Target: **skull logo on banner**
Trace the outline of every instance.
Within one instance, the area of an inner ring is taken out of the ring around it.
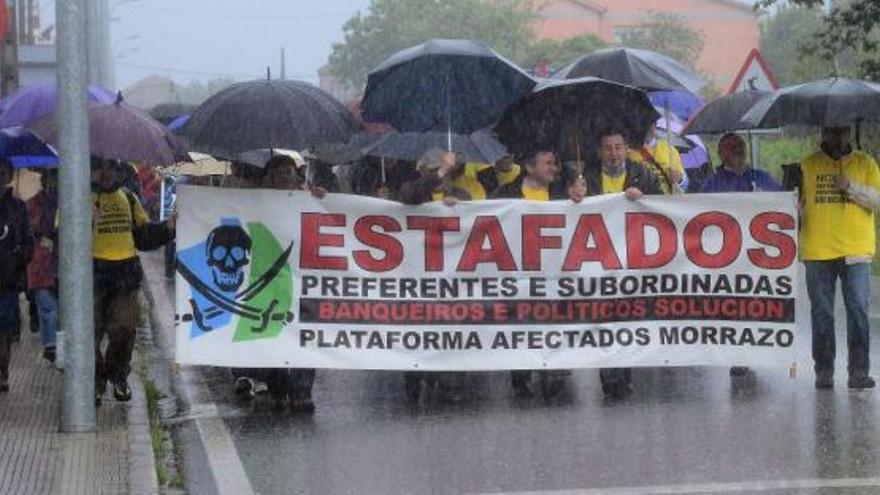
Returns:
[[[221,225],[210,232],[206,241],[207,263],[211,269],[213,280],[218,289],[224,292],[235,292],[243,283],[245,278],[244,267],[249,264],[252,244],[252,240],[243,228],[237,225]]]

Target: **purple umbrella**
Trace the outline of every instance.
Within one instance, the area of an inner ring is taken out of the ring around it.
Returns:
[[[705,145],[699,137],[695,135],[684,136],[685,140],[691,143],[693,146],[690,150],[685,149],[679,150],[682,161],[683,167],[687,169],[698,168],[704,164],[710,162],[710,155]]]
[[[144,112],[123,102],[120,96],[114,103],[108,104],[90,102],[88,106],[89,134],[90,154],[105,158],[132,161],[153,166],[164,166],[183,161],[189,161],[189,157],[181,143],[167,128]],[[58,130],[54,113],[50,114],[28,127],[32,132],[51,145],[57,146]]]
[[[703,102],[700,97],[692,93],[685,91],[658,91],[649,93],[649,98],[654,106],[665,110],[668,107],[671,113],[683,120],[686,121],[698,110],[703,106]],[[661,115],[665,113],[661,111]]]
[[[26,126],[56,111],[58,96],[57,84],[52,83],[23,87],[0,101],[0,128],[20,126]],[[108,104],[116,101],[116,95],[112,92],[99,86],[89,86],[87,90],[87,96],[90,101]]]

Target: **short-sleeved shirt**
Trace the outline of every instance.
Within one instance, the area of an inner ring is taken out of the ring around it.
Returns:
[[[603,189],[602,194],[618,193],[623,192],[627,176],[626,173],[622,173],[615,177],[609,175],[603,172],[602,175],[602,187]]]
[[[482,200],[487,198],[487,195],[493,191],[486,191],[483,185],[478,178],[478,174],[493,166],[485,163],[469,162],[465,164],[464,172],[454,180],[450,184],[467,192],[470,196],[472,200]],[[520,174],[521,168],[518,164],[513,164],[508,172],[497,174],[500,187],[513,182]]]
[[[631,150],[627,158],[632,162],[645,164],[649,170],[656,176],[662,190],[663,194],[669,194],[673,191],[668,180],[671,175],[671,171],[674,170],[678,172],[680,176],[686,177],[681,156],[674,146],[670,146],[667,140],[663,139],[657,139],[652,146],[646,146],[639,150]],[[647,165],[644,153],[648,153],[658,165],[662,168],[662,172],[653,167]]]
[[[549,187],[537,188],[533,188],[523,185],[522,187],[523,199],[538,201],[549,201]]]
[[[135,197],[131,194],[131,203],[127,193],[121,189],[107,193],[93,193],[91,197],[93,205],[99,210],[92,228],[93,258],[101,260],[118,261],[129,259],[135,257],[137,253],[132,232],[134,226],[142,225],[149,222],[149,217]],[[134,212],[134,223],[132,218]]]
[[[800,251],[803,260],[828,260],[846,257],[873,257],[876,249],[876,235],[873,211],[855,203],[843,192],[836,187],[835,181],[840,174],[854,183],[880,190],[880,172],[874,159],[866,153],[854,150],[837,161],[821,150],[804,159],[801,167],[803,176],[802,198],[803,206]]]

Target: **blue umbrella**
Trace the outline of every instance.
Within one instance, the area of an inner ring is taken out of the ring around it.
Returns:
[[[42,84],[23,87],[0,101],[0,128],[26,126],[55,111],[57,106],[58,96],[58,89],[56,84]],[[99,86],[89,86],[87,90],[87,98],[91,101],[110,104],[116,100],[116,94]]]
[[[189,115],[180,115],[169,122],[167,126],[172,132],[176,132],[184,126],[189,120],[191,116]]]
[[[0,156],[10,161],[14,168],[41,168],[58,167],[58,156],[54,149],[32,133],[20,127],[0,129]]]

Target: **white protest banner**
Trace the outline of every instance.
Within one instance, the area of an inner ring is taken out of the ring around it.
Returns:
[[[795,317],[798,222],[792,193],[746,193],[652,197],[630,202],[620,194],[589,198],[579,205],[568,201],[538,202],[507,200],[409,206],[372,198],[330,194],[321,200],[302,192],[181,187],[176,292],[177,362],[240,367],[301,367],[379,369],[470,370],[702,365],[788,367],[795,363],[797,336]]]

